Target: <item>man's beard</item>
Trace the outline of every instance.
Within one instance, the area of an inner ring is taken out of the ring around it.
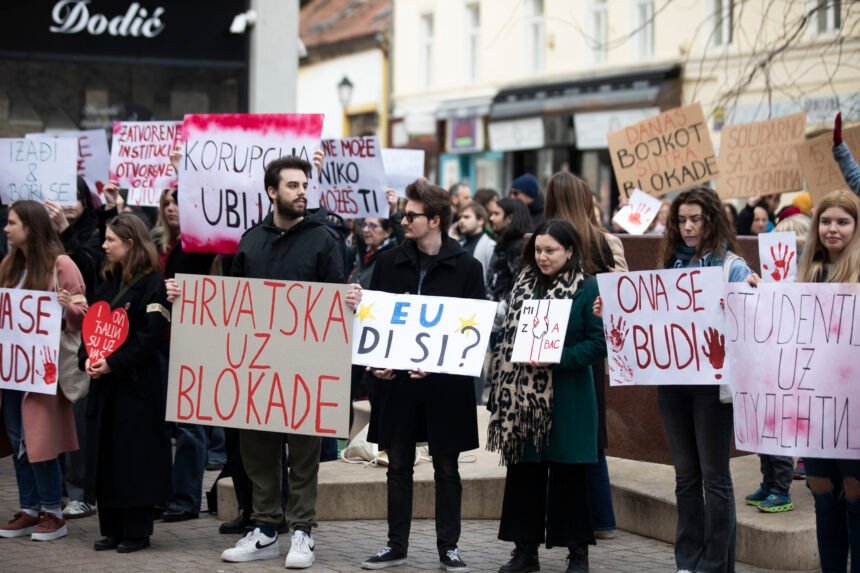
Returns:
[[[306,212],[304,208],[300,209],[296,209],[282,201],[280,197],[277,197],[275,201],[275,207],[279,216],[292,220],[298,219],[305,216]]]

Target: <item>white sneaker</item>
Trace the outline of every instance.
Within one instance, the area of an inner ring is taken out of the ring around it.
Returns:
[[[291,547],[285,561],[285,567],[293,569],[302,569],[310,567],[313,563],[315,558],[314,552],[315,544],[311,535],[301,530],[296,530],[293,535],[291,541]]]
[[[88,504],[88,503],[81,501],[74,500],[69,502],[67,506],[63,510],[63,516],[67,519],[75,519],[89,517],[96,513],[95,507]]]
[[[274,537],[270,537],[262,533],[259,528],[255,529],[237,542],[235,546],[224,551],[221,556],[221,560],[229,562],[244,562],[264,559],[275,558],[279,556],[279,549],[277,532]]]

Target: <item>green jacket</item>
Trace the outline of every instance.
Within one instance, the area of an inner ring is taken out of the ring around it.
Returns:
[[[547,461],[569,464],[582,463],[597,463],[597,403],[590,364],[607,355],[601,319],[593,315],[592,309],[598,290],[596,278],[589,275],[574,294],[570,317],[566,333],[561,362],[553,367],[552,424],[549,435],[548,446],[539,453],[530,442],[526,444],[521,463],[535,463]]]

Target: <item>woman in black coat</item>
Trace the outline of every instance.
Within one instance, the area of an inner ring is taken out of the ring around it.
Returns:
[[[124,344],[106,359],[90,361],[83,346],[79,355],[81,364],[92,378],[87,411],[89,449],[87,459],[88,492],[97,498],[101,533],[106,537],[95,543],[96,551],[114,549],[126,553],[147,547],[153,530],[153,506],[168,501],[171,491],[171,471],[170,444],[164,426],[165,403],[162,388],[161,362],[153,359],[163,342],[169,321],[164,280],[158,271],[158,255],[145,226],[135,215],[122,214],[108,223],[103,247],[106,255],[105,281],[97,291],[94,301],[107,301],[112,309],[124,308],[128,314],[129,334]]]

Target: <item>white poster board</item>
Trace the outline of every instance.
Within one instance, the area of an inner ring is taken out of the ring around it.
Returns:
[[[57,391],[59,350],[62,318],[62,308],[57,301],[57,293],[50,292],[0,288],[0,389],[55,395]]]
[[[759,256],[761,264],[761,278],[766,282],[794,282],[797,274],[798,259],[796,233],[792,232],[773,232],[758,234]]]
[[[62,205],[74,205],[77,201],[77,142],[73,139],[40,137],[28,138],[0,139],[0,197],[6,206],[18,200],[54,201]]]
[[[620,209],[613,218],[613,222],[615,222],[631,235],[641,235],[645,233],[653,220],[655,219],[662,205],[662,201],[636,188],[633,192],[627,205]]]
[[[395,190],[400,197],[405,197],[405,187],[418,179],[424,177],[425,151],[416,149],[383,148],[382,155],[388,187]]]
[[[308,206],[318,204],[346,219],[373,217],[388,218],[389,208],[386,195],[387,184],[379,140],[374,136],[322,140],[321,145],[326,157],[322,169],[315,173],[317,182],[312,191],[309,186]],[[315,198],[310,196],[312,192],[317,194]]]
[[[513,346],[511,362],[531,362],[557,364],[561,359],[572,303],[570,299],[555,300],[549,299],[537,299],[533,300],[524,300]]]

